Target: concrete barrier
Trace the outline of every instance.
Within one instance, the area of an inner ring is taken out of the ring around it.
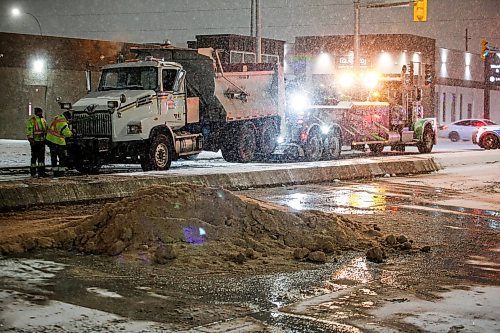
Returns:
[[[336,180],[348,180],[378,177],[386,175],[402,175],[434,172],[440,168],[431,156],[425,155],[417,156],[395,156],[379,158],[346,160],[310,163],[300,163],[261,165],[244,164],[239,168],[210,168],[206,170],[192,170],[109,175],[68,177],[53,179],[29,179],[21,181],[0,182],[0,211],[6,211],[40,205],[106,200],[127,197],[142,188],[157,185],[164,185],[182,182],[203,185],[213,187],[220,187],[231,190],[246,189],[256,187],[268,187],[297,184],[320,183],[330,182]]]

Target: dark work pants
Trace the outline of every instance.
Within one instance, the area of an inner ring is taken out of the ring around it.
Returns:
[[[52,169],[55,176],[59,176],[64,174],[66,170],[67,162],[67,153],[65,145],[59,145],[48,141],[48,145],[50,149],[51,163]]]
[[[37,172],[39,176],[45,176],[45,141],[34,141],[30,144],[31,152],[31,161],[30,170],[31,176],[35,176]]]

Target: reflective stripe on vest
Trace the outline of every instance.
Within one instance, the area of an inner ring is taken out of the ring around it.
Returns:
[[[32,136],[36,136],[41,137],[39,136],[44,136],[47,130],[47,126],[44,126],[43,118],[35,116],[34,116],[30,118],[30,123],[31,121],[33,125]],[[36,120],[38,120],[39,118],[40,122]]]
[[[39,134],[43,134],[43,132],[39,127],[38,121],[37,121],[36,117],[33,117],[31,118],[34,124],[34,128],[33,133],[34,135]]]
[[[67,127],[65,126],[63,127],[60,132],[58,131],[57,130],[57,124],[64,122],[66,122],[66,120],[64,119],[57,119],[53,121],[49,129],[48,130],[53,136],[64,139],[64,134],[63,136],[62,131]]]

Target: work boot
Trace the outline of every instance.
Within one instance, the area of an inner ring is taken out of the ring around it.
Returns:
[[[37,168],[38,176],[42,178],[48,177],[47,176],[45,169],[45,165],[39,165]]]

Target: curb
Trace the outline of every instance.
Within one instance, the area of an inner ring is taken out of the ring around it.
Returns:
[[[313,183],[323,183],[338,180],[347,180],[372,178],[387,175],[399,175],[428,173],[440,170],[440,165],[430,156],[409,157],[399,156],[394,158],[332,161],[319,163],[322,165],[309,166],[297,163],[276,165],[262,170],[257,166],[254,170],[237,171],[224,169],[211,169],[209,173],[201,174],[175,174],[168,171],[129,176],[123,175],[111,175],[61,178],[57,179],[38,179],[26,181],[6,182],[0,185],[0,211],[5,211],[42,205],[85,202],[123,198],[131,195],[141,188],[160,185],[167,185],[180,182],[236,190],[260,187],[267,187]]]

